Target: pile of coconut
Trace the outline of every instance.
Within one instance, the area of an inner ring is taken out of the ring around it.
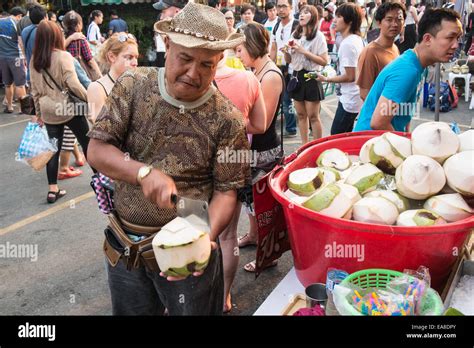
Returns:
[[[427,226],[454,222],[470,217],[474,212],[464,199],[474,198],[474,130],[469,130],[459,135],[453,132],[447,123],[440,122],[429,122],[420,125],[414,130],[410,139],[388,132],[367,141],[362,147],[358,156],[350,156],[337,148],[329,149],[321,153],[316,162],[317,167],[297,170],[289,174],[287,197],[294,202],[307,208],[332,217],[348,219],[367,223],[406,226]]]

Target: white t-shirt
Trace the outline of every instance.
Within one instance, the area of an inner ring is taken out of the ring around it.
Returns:
[[[345,74],[345,67],[352,67],[356,68],[356,74],[357,72],[357,65],[360,54],[364,47],[363,39],[357,35],[351,34],[342,41],[338,51],[339,65],[339,70],[342,76]],[[346,112],[354,113],[358,113],[362,106],[363,102],[360,97],[360,90],[356,83],[357,79],[356,75],[355,81],[350,83],[341,83],[341,95],[339,99],[343,106]]]
[[[271,22],[268,18],[263,25],[265,28],[265,29],[269,31],[270,38],[269,47],[269,53],[271,48],[272,42],[272,40],[271,39],[274,27],[276,24],[278,20],[278,17],[277,17],[272,21]]]
[[[286,64],[284,57],[284,53],[279,49],[288,44],[289,41],[292,36],[292,31],[293,23],[294,19],[291,19],[285,26],[280,22],[276,31],[275,35],[272,35],[271,42],[276,43],[277,49],[277,63],[276,61],[277,66],[281,66]]]
[[[94,41],[98,44],[100,44],[100,41],[102,37],[99,26],[94,22],[93,22],[89,25],[87,35],[87,39],[90,43],[90,41]]]
[[[300,40],[295,39],[303,48],[318,56],[328,52],[328,48],[324,34],[318,30],[315,36],[311,41],[307,41],[305,36],[302,36]],[[292,61],[290,64],[293,70],[298,71],[304,70],[311,71],[320,70],[321,66],[307,58],[301,53],[291,52],[291,57]]]

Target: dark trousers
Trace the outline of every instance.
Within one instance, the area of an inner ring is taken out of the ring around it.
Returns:
[[[137,269],[127,270],[123,262],[119,261],[116,267],[112,267],[106,260],[109,286],[112,300],[113,315],[163,315],[165,307],[170,315],[221,315],[223,311],[224,291],[223,269],[220,249],[211,251],[211,259],[203,274],[198,277],[190,276],[184,280],[176,281],[170,281],[160,276],[158,272],[151,272],[143,266]]]
[[[332,125],[331,130],[331,135],[333,135],[348,132],[352,132],[355,120],[358,114],[359,113],[352,113],[345,111],[341,102],[339,102]]]
[[[86,136],[89,130],[89,126],[85,117],[81,116],[76,116],[64,124],[54,125],[46,124],[46,127],[49,138],[56,138],[57,142],[58,150],[48,163],[46,167],[49,186],[57,184],[59,160],[63,140],[64,126],[68,126],[77,138],[83,150],[84,154],[87,159],[87,150],[89,142],[89,138]]]

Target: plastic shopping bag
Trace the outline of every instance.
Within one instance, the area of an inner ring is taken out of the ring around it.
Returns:
[[[34,170],[38,171],[45,167],[48,162],[54,155],[57,151],[57,139],[50,139],[45,128],[40,126],[38,123],[29,122],[26,127],[19,146],[17,154],[17,160],[29,164]]]

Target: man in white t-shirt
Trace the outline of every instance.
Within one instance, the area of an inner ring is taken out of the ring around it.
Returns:
[[[288,84],[290,71],[289,70],[288,65],[284,58],[284,53],[280,50],[287,45],[297,24],[291,14],[291,7],[290,0],[278,0],[276,6],[279,19],[278,20],[274,27],[271,38],[272,46],[270,52],[270,58],[275,62],[282,72],[285,78],[286,84]],[[296,137],[296,120],[292,105],[292,102],[287,91],[285,89],[283,100],[283,111],[285,118],[285,125],[286,131],[284,135],[287,137]]]
[[[267,19],[263,24],[265,28],[269,31],[270,36],[271,36],[274,28],[278,20],[277,11],[276,6],[274,2],[269,2],[265,4],[265,11],[268,18]],[[269,44],[269,49],[271,49],[271,41]]]
[[[160,20],[168,18],[174,18],[182,9],[187,4],[188,0],[161,0],[153,4],[153,8],[161,12],[160,16]],[[157,67],[165,67],[165,57],[166,49],[165,44],[161,35],[155,32],[154,40],[155,42],[157,57],[155,62]]]
[[[337,8],[335,21],[336,23],[336,31],[341,34],[342,40],[338,53],[339,65],[339,72],[338,76],[328,78],[321,75],[318,79],[323,82],[341,83],[338,107],[336,111],[331,130],[331,135],[352,131],[354,122],[362,106],[363,102],[360,96],[360,90],[356,83],[357,78],[356,73],[359,56],[365,46],[360,36],[361,14],[357,5],[353,3],[345,3]]]

